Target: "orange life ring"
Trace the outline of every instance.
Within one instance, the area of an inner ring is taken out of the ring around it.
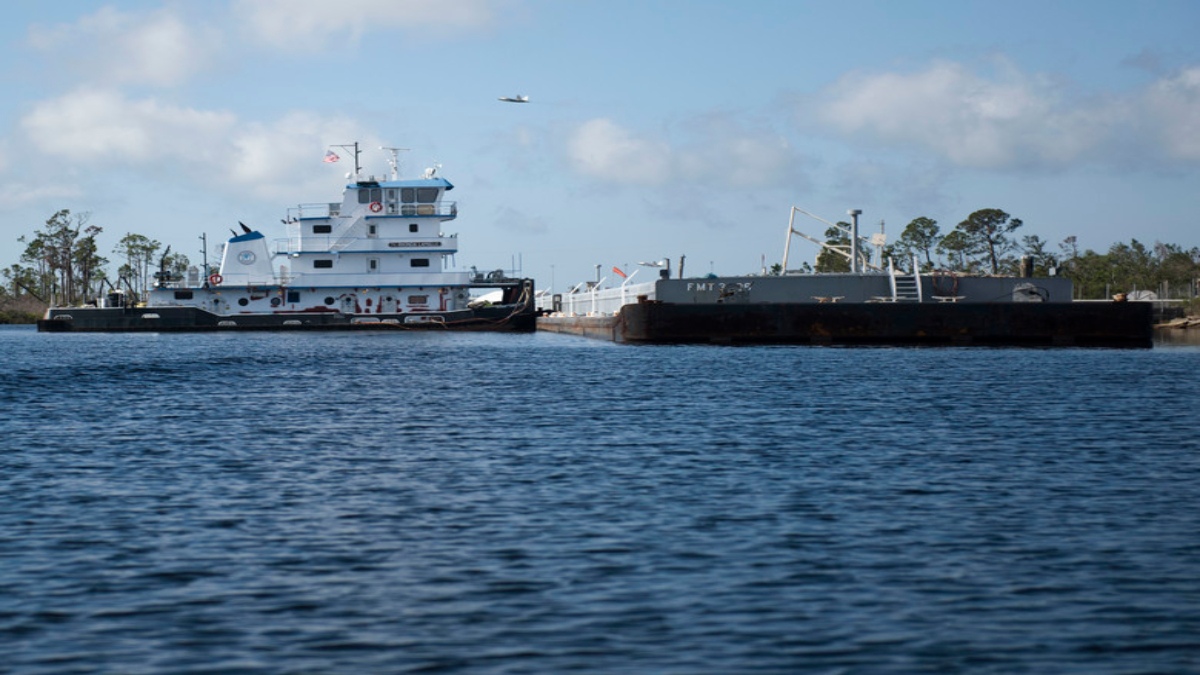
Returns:
[[[383,207],[380,202],[376,201],[371,203],[369,207],[372,212],[377,213],[381,211]]]
[[[210,275],[208,279],[212,285],[220,285],[223,281],[223,277],[219,273],[215,273]]]

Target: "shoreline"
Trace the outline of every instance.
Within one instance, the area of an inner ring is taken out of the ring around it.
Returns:
[[[1158,323],[1154,325],[1154,329],[1167,329],[1171,330],[1184,329],[1200,328],[1200,316],[1192,315],[1174,319],[1168,322]]]

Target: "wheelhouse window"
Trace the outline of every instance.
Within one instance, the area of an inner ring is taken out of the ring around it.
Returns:
[[[418,203],[433,203],[437,201],[439,192],[439,188],[418,188],[416,191],[416,199]]]
[[[327,269],[333,267],[333,260],[329,259],[317,259],[313,261],[313,267],[317,269]]]
[[[313,234],[330,234],[332,231],[332,225],[328,224],[315,224],[312,228]]]
[[[359,188],[358,199],[359,204],[368,204],[374,202],[382,202],[383,190],[377,187],[375,188]]]
[[[410,261],[410,266],[415,268],[418,267],[430,267],[430,260],[426,258],[415,258]]]

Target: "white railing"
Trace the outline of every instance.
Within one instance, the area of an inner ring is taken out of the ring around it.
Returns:
[[[633,284],[629,283],[633,275],[620,286],[613,288],[603,288],[603,280],[599,283],[588,286],[587,282],[579,284],[566,293],[561,294],[561,313],[567,316],[588,316],[611,315],[617,313],[623,305],[636,303],[638,296],[646,295],[649,299],[654,299],[656,283],[652,282]],[[552,305],[545,309],[555,309]],[[553,302],[552,295],[548,299]]]
[[[916,287],[917,297],[919,303],[923,302],[923,293],[920,278],[920,268],[918,259],[916,254],[914,253],[912,257],[912,272]]]
[[[323,218],[332,217],[340,215],[341,203],[311,203],[309,204],[301,204],[296,207],[288,209],[288,221],[292,221],[309,218]]]
[[[305,271],[290,269],[287,272],[290,283],[302,286],[329,287],[354,287],[363,288],[389,286],[403,286],[407,287],[422,286],[432,287],[461,286],[471,283],[469,272],[453,271],[433,272],[330,272],[325,270]]]
[[[318,253],[342,251],[354,244],[354,252],[385,253],[408,253],[425,252],[433,254],[453,254],[458,253],[457,234],[416,238],[412,237],[392,238],[376,236],[364,236],[350,237],[350,241],[340,241],[332,235],[309,235],[293,235],[287,239],[275,239],[274,244],[274,252],[278,254],[309,253]]]
[[[457,218],[457,201],[442,201],[434,203],[410,203],[388,202],[379,205],[380,211],[367,212],[368,204],[361,204],[357,207],[364,210],[364,215],[379,217],[384,216]],[[302,204],[287,210],[288,220],[313,219],[336,217],[341,215],[342,203],[316,203]]]

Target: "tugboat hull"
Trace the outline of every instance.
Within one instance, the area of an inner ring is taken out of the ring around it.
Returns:
[[[485,308],[448,312],[360,316],[331,312],[305,312],[270,314],[219,315],[194,307],[86,308],[52,310],[48,317],[36,322],[40,332],[179,332],[344,330],[393,330],[527,332],[535,330],[536,313],[529,307],[494,306]]]

